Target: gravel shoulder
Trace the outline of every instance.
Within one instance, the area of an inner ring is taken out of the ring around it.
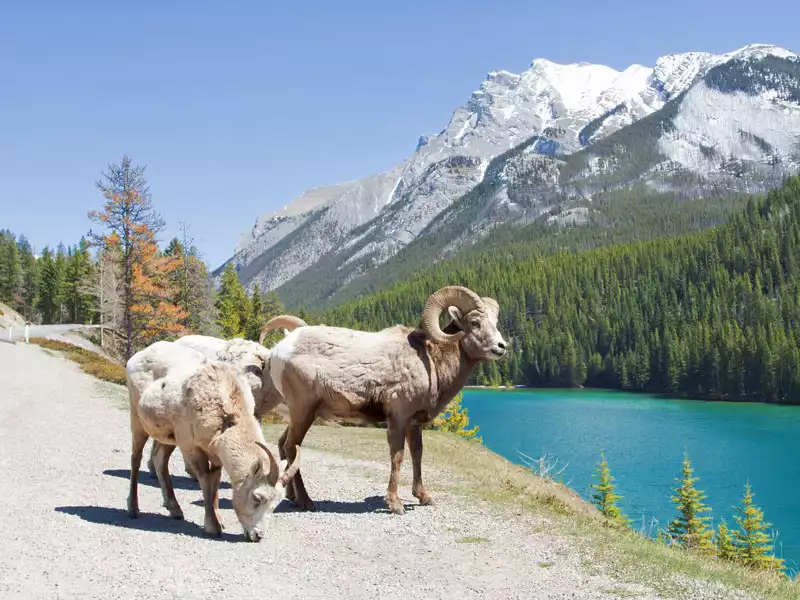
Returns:
[[[410,460],[405,460],[402,494],[409,510],[400,518],[385,511],[382,498],[388,475],[388,449],[369,461],[315,448],[313,429],[303,457],[304,480],[320,512],[298,512],[286,501],[268,518],[266,538],[259,544],[246,543],[230,504],[230,487],[222,483],[220,506],[226,532],[221,540],[206,539],[202,531],[202,495],[197,484],[186,478],[177,451],[171,463],[177,497],[186,515],[186,521],[169,520],[156,482],[145,470],[140,476],[140,518],[134,521],[126,516],[130,437],[124,389],[99,382],[81,372],[77,366],[33,346],[0,344],[0,472],[3,480],[0,507],[4,528],[0,550],[0,598],[199,598],[279,595],[283,598],[405,598],[648,599],[665,598],[646,585],[627,583],[609,575],[572,541],[556,533],[544,517],[478,500],[437,478],[446,470],[432,457],[423,459],[427,485],[439,503],[431,507],[418,507],[409,490]],[[693,598],[747,598],[723,588],[690,584]],[[350,431],[344,428],[335,430],[345,444]],[[268,440],[275,449],[275,428],[268,428]]]

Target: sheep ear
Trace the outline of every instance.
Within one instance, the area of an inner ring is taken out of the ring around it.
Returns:
[[[449,315],[454,322],[460,326],[461,321],[463,318],[463,313],[458,307],[454,306],[449,306],[447,310]]]

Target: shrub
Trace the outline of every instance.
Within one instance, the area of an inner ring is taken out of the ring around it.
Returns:
[[[89,350],[63,342],[42,338],[31,338],[31,342],[50,350],[61,352],[67,358],[78,364],[82,371],[99,379],[124,386],[126,382],[125,373],[125,368],[121,365],[111,361]]]

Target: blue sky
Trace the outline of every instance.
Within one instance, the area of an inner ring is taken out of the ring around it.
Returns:
[[[622,69],[634,62],[651,66],[659,55],[694,50],[724,52],[754,42],[775,43],[800,52],[800,2],[780,1],[760,5],[740,2],[528,2],[458,0],[383,2],[150,2],[40,2],[29,0],[0,7],[0,226],[26,235],[39,250],[46,244],[73,243],[91,227],[85,213],[103,203],[93,184],[105,167],[127,153],[135,162],[146,165],[154,202],[169,225],[164,237],[178,233],[178,221],[186,221],[212,269],[230,255],[239,232],[251,226],[259,214],[283,206],[308,187],[359,178],[391,167],[412,152],[419,135],[438,132],[491,69],[524,70],[535,56],[559,62],[598,62]]]

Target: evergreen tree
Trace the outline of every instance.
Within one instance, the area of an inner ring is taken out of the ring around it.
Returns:
[[[111,164],[96,185],[106,199],[103,210],[89,212],[89,217],[106,231],[97,233],[90,231],[89,235],[93,242],[103,248],[113,250],[112,254],[120,259],[120,276],[119,281],[125,344],[122,357],[126,360],[133,354],[137,335],[133,306],[137,303],[134,290],[134,279],[137,267],[142,261],[141,250],[148,247],[149,237],[157,235],[163,227],[163,221],[154,209],[146,179],[144,175],[145,167],[133,165],[130,157],[124,156],[119,164]]]
[[[18,242],[21,270],[21,294],[22,304],[21,308],[23,316],[28,320],[33,319],[37,301],[39,281],[37,263],[31,247],[29,243],[25,237],[21,235]]]
[[[174,302],[179,291],[173,286],[174,274],[182,262],[179,257],[168,256],[158,252],[153,233],[141,225],[136,245],[137,261],[134,265],[131,286],[132,296],[134,303],[130,308],[130,316],[133,327],[133,347],[137,350],[159,340],[171,339],[185,331],[184,324],[187,316],[180,306]]]
[[[712,533],[708,525],[709,517],[700,516],[710,509],[702,503],[706,496],[695,487],[695,483],[699,478],[692,476],[693,470],[687,453],[685,454],[682,469],[682,477],[679,481],[680,485],[675,489],[676,495],[672,499],[678,509],[679,515],[668,527],[668,531],[672,538],[687,549],[708,552],[713,551]]]
[[[60,297],[60,285],[58,272],[55,259],[49,247],[45,247],[38,261],[39,280],[38,291],[38,301],[37,306],[44,324],[50,324],[55,323],[59,313]]]
[[[244,288],[239,280],[232,263],[228,263],[223,271],[215,305],[218,314],[217,323],[222,337],[226,339],[237,337],[242,337],[246,335],[247,318],[250,311],[250,303]]]
[[[249,308],[249,312],[246,318],[245,333],[246,339],[257,341],[259,337],[261,329],[266,321],[264,317],[265,314],[260,287],[257,283],[253,288],[252,294],[250,298]]]
[[[11,232],[0,232],[0,300],[8,303],[13,309],[19,309],[22,304],[22,298],[20,293],[22,280],[20,260],[16,239]]]
[[[725,520],[723,519],[719,524],[715,540],[716,551],[719,558],[723,560],[735,560],[737,554],[735,546]]]
[[[590,484],[590,488],[595,490],[591,497],[592,501],[602,514],[612,522],[620,525],[629,526],[629,520],[622,512],[616,502],[623,497],[615,493],[616,485],[613,483],[614,479],[604,455],[601,452],[601,461],[599,465],[595,470],[594,477],[599,481],[595,484]]]
[[[775,557],[772,541],[766,530],[771,524],[764,522],[763,511],[753,503],[753,495],[749,481],[745,487],[745,492],[740,505],[736,509],[735,519],[739,527],[733,534],[736,557],[739,562],[752,569],[782,571],[784,560]]]
[[[86,288],[87,283],[91,277],[93,267],[86,240],[82,238],[79,244],[72,249],[67,260],[64,285],[64,296],[69,322],[76,323],[88,323],[94,314],[94,305],[92,297],[87,293]]]
[[[181,307],[186,316],[183,323],[184,327],[189,331],[206,334],[211,333],[210,329],[213,318],[211,314],[213,307],[213,287],[209,279],[207,266],[201,259],[196,248],[186,234],[185,225],[182,224],[184,235],[184,242],[179,241],[176,237],[172,239],[163,254],[174,259],[174,270],[170,277],[172,286],[175,290],[175,296],[172,302]]]
[[[454,433],[460,437],[472,441],[482,443],[482,438],[477,435],[479,431],[479,426],[469,428],[468,410],[461,405],[463,397],[460,391],[448,404],[444,411],[435,418],[428,428]]]

